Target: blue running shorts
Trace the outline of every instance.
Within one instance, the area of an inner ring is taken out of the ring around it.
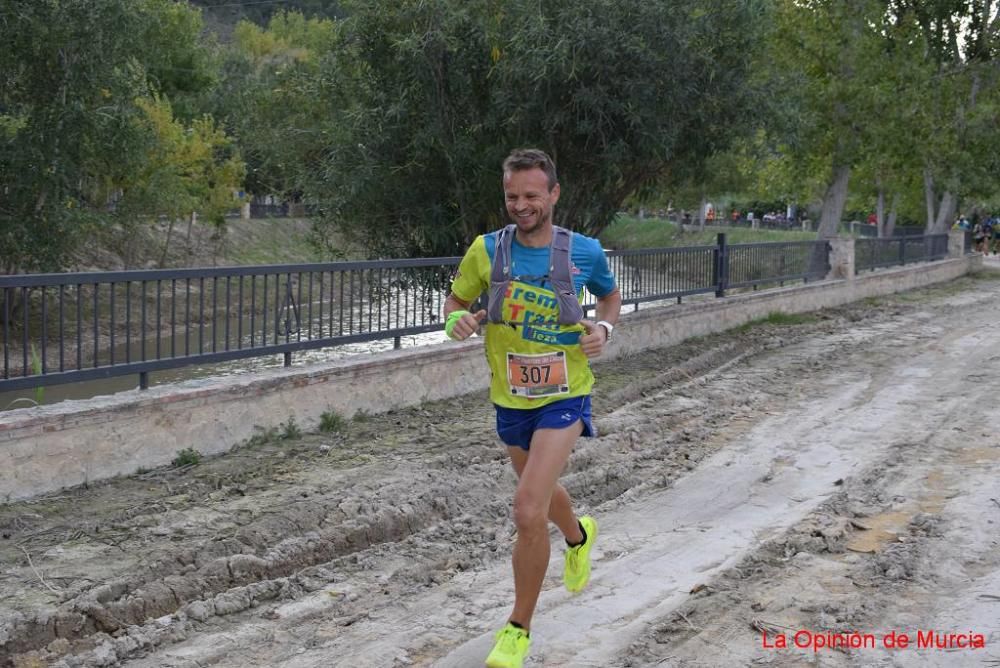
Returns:
[[[591,397],[586,395],[556,401],[534,409],[516,409],[496,405],[497,434],[506,445],[519,447],[527,451],[530,447],[530,443],[535,430],[545,428],[568,428],[580,419],[583,425],[582,437],[594,437],[596,433],[591,420]]]

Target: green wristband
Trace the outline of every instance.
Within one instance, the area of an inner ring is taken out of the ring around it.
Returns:
[[[447,318],[445,326],[445,331],[449,338],[455,339],[453,332],[454,327],[459,320],[465,315],[469,313],[467,310],[457,310],[452,312],[451,312]]]

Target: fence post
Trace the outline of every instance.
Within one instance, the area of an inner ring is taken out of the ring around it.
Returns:
[[[947,236],[947,250],[946,254],[948,258],[960,258],[965,254],[966,250],[965,243],[966,239],[965,230],[958,229],[948,231]]]
[[[900,265],[905,265],[906,261],[905,253],[905,249],[906,237],[902,235],[899,239],[898,261]]]
[[[856,272],[856,240],[852,237],[839,237],[829,239],[829,270],[825,278],[826,280],[837,279],[851,280],[855,278]]]
[[[713,270],[716,286],[716,297],[720,298],[725,296],[725,292],[728,286],[729,275],[727,242],[725,233],[719,233],[717,236],[717,246],[713,254]]]

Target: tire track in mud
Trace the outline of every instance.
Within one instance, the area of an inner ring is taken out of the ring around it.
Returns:
[[[159,493],[143,492],[133,480],[72,493],[70,502],[45,505],[43,517],[18,531],[15,522],[40,504],[13,504],[0,510],[0,524],[13,540],[45,555],[62,546],[69,555],[51,560],[66,572],[87,573],[87,559],[75,559],[62,540],[45,543],[44,524],[87,526],[70,509],[86,518],[102,500],[122,493],[137,503],[108,521],[132,536],[96,556],[110,562],[104,582],[67,592],[57,605],[24,594],[0,625],[0,663],[26,665],[33,660],[60,665],[108,665],[198,636],[205,624],[265,616],[321,591],[334,603],[296,611],[298,621],[328,616],[347,630],[389,605],[382,600],[412,597],[505,559],[509,552],[508,504],[513,477],[492,434],[492,413],[483,394],[368,418],[339,436],[309,435],[298,443],[249,448],[206,464],[206,476],[192,483],[179,475]],[[601,438],[581,442],[563,482],[584,506],[620,507],[671,485],[766,413],[801,398],[810,375],[831,367],[830,355],[843,355],[888,331],[905,330],[898,317],[931,318],[915,305],[891,300],[824,311],[812,322],[790,328],[766,326],[710,337],[601,366],[595,406]],[[760,355],[813,337],[827,342],[828,347],[788,359],[777,368],[755,365]],[[161,552],[160,559],[143,561],[112,556],[132,551]],[[34,579],[27,565],[14,570],[23,583]],[[438,650],[456,640],[443,638],[435,646]]]
[[[994,597],[1000,577],[997,534],[969,528],[968,518],[978,516],[987,505],[993,466],[1000,456],[995,444],[988,458],[992,466],[956,466],[955,453],[977,448],[941,450],[927,458],[929,465],[912,467],[899,452],[928,454],[934,448],[908,443],[899,445],[889,458],[873,465],[796,526],[745,556],[740,563],[699,586],[688,601],[653,623],[645,637],[633,643],[622,666],[814,665],[823,666],[980,666],[997,659],[1000,631]],[[882,638],[892,631],[908,633],[913,644],[918,631],[982,633],[989,651],[917,649],[890,651],[878,645],[872,648],[821,647],[817,650],[794,647],[794,634],[803,630],[820,637],[864,632]],[[940,469],[950,469],[951,488],[941,489]],[[775,649],[778,634],[786,636],[790,649]],[[965,477],[966,498],[955,501]]]
[[[895,433],[871,444],[880,456],[857,474],[841,481],[838,492],[790,529],[764,542],[735,565],[705,582],[683,603],[650,625],[647,636],[631,644],[620,666],[716,666],[720,665],[817,666],[983,666],[1000,658],[1000,627],[994,595],[1000,579],[1000,512],[990,508],[995,491],[995,467],[1000,458],[1000,416],[993,412],[969,421],[968,389],[975,380],[977,394],[996,396],[1000,389],[998,358],[987,346],[971,347],[961,341],[980,338],[985,325],[995,329],[999,316],[992,308],[990,313],[970,316],[949,334],[958,337],[950,346],[931,342],[911,351],[911,364],[896,362],[894,391],[913,377],[926,380],[923,396],[907,400],[913,416],[905,434]],[[987,645],[983,650],[915,647],[918,631],[941,633],[981,633]],[[794,647],[795,634],[805,631],[822,637],[821,644],[841,634],[868,633],[875,637],[875,648],[821,647],[817,650]],[[912,646],[887,650],[880,640],[893,631],[908,633]],[[789,649],[775,648],[777,636],[786,637]]]
[[[330,665],[331,660],[337,665],[424,665],[435,657],[441,656],[464,634],[487,630],[470,623],[463,616],[471,615],[476,619],[500,615],[508,602],[505,596],[487,597],[485,609],[482,601],[469,601],[464,588],[440,592],[447,587],[435,587],[413,602],[414,592],[403,587],[402,601],[412,600],[412,613],[378,609],[345,629],[331,628],[329,623],[314,620],[325,615],[322,604],[303,618],[291,613],[287,623],[301,629],[303,620],[312,631],[305,633],[312,638],[308,643],[291,643],[295,650],[285,657],[270,653],[267,658],[248,662],[246,657],[236,660],[225,657],[226,651],[219,651],[212,660],[220,665],[282,665],[309,666]],[[879,338],[887,332],[877,321],[867,334],[859,336],[856,332],[848,336],[834,335],[828,349],[799,355],[788,374],[776,373],[774,369],[740,369],[739,377],[765,376],[761,388],[801,375],[802,369],[823,368],[831,353],[844,346],[854,347],[868,339]],[[448,618],[439,628],[455,628],[451,634],[428,632],[428,626],[433,627],[438,606],[457,609],[457,618]],[[630,493],[604,507],[623,505]],[[138,665],[156,665],[155,661],[163,661],[165,656],[161,654],[153,660]],[[909,337],[915,341],[933,338],[933,334]],[[751,391],[756,388],[752,385],[744,385],[739,389]],[[646,404],[655,404],[660,398],[650,397]],[[422,640],[414,644],[412,638],[416,633]],[[917,320],[929,318],[927,314],[917,314]],[[897,328],[904,331],[908,326],[903,322]],[[598,664],[573,662],[573,666]],[[730,411],[730,417],[741,417],[738,409],[735,415]],[[585,445],[581,456],[592,449]],[[475,578],[477,585],[489,584]],[[681,448],[689,445],[678,439]],[[199,662],[206,656],[198,652]],[[642,494],[636,493],[633,498],[641,498]],[[312,651],[313,645],[323,648]],[[637,413],[637,421],[644,417]],[[673,393],[685,388],[674,388]]]
[[[237,526],[222,526],[209,541],[197,538],[128,574],[88,590],[52,610],[33,616],[15,613],[5,621],[7,639],[0,657],[30,652],[55,641],[75,641],[99,634],[112,635],[182,609],[195,620],[237,612],[268,601],[292,598],[301,589],[287,578],[299,570],[358,552],[380,543],[399,541],[434,524],[458,519],[464,511],[457,500],[476,501],[498,519],[507,515],[507,487],[483,486],[483,478],[496,480],[507,465],[502,451],[481,428],[470,447],[458,444],[459,456],[426,454],[436,448],[413,449],[414,445],[434,441],[425,434],[411,435],[410,449],[395,455],[394,480],[388,481],[382,464],[352,471],[343,478],[369,475],[382,480],[377,491],[369,483],[347,484],[340,489],[294,498],[282,512],[247,508],[245,483],[222,491],[222,503],[212,510],[218,514],[248,512],[250,520]],[[640,479],[664,453],[651,451],[615,463],[591,468],[592,457],[579,460],[566,482],[580,498],[597,503],[619,495]],[[734,345],[727,343],[677,367],[685,379],[715,366]],[[135,506],[110,519],[110,524],[131,529],[144,526],[148,517]],[[450,402],[404,413],[395,426],[415,420],[433,420],[448,409]],[[154,526],[154,533],[177,537],[169,528]],[[458,469],[470,475],[464,484],[454,481]],[[600,429],[613,432],[619,427],[610,421]],[[414,495],[413,484],[418,479],[424,491]],[[234,506],[226,504],[231,494],[241,502]],[[211,503],[210,495],[202,495],[202,502]],[[374,430],[361,430],[362,439]]]

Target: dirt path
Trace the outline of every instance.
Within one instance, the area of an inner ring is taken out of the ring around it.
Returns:
[[[1000,393],[1000,307],[994,298],[1000,279],[989,276],[814,314],[797,325],[759,325],[598,366],[599,389],[594,401],[601,437],[582,441],[563,480],[569,490],[602,523],[592,583],[584,593],[571,597],[560,588],[561,556],[554,555],[533,631],[532,666],[830,666],[995,665],[1000,659],[1000,496],[994,472],[1000,459],[1000,416],[973,408],[975,399]],[[492,432],[492,413],[484,394],[346,422],[338,433],[267,438],[188,469],[160,471],[46,499],[0,507],[0,665],[179,667],[477,666],[489,649],[491,634],[504,621],[511,600],[509,499],[514,479]],[[876,648],[797,649],[806,632],[843,641],[851,631],[873,636]],[[917,648],[931,631],[960,634],[950,644],[982,638],[985,648]],[[891,632],[909,634],[911,647],[886,649],[885,638]]]

